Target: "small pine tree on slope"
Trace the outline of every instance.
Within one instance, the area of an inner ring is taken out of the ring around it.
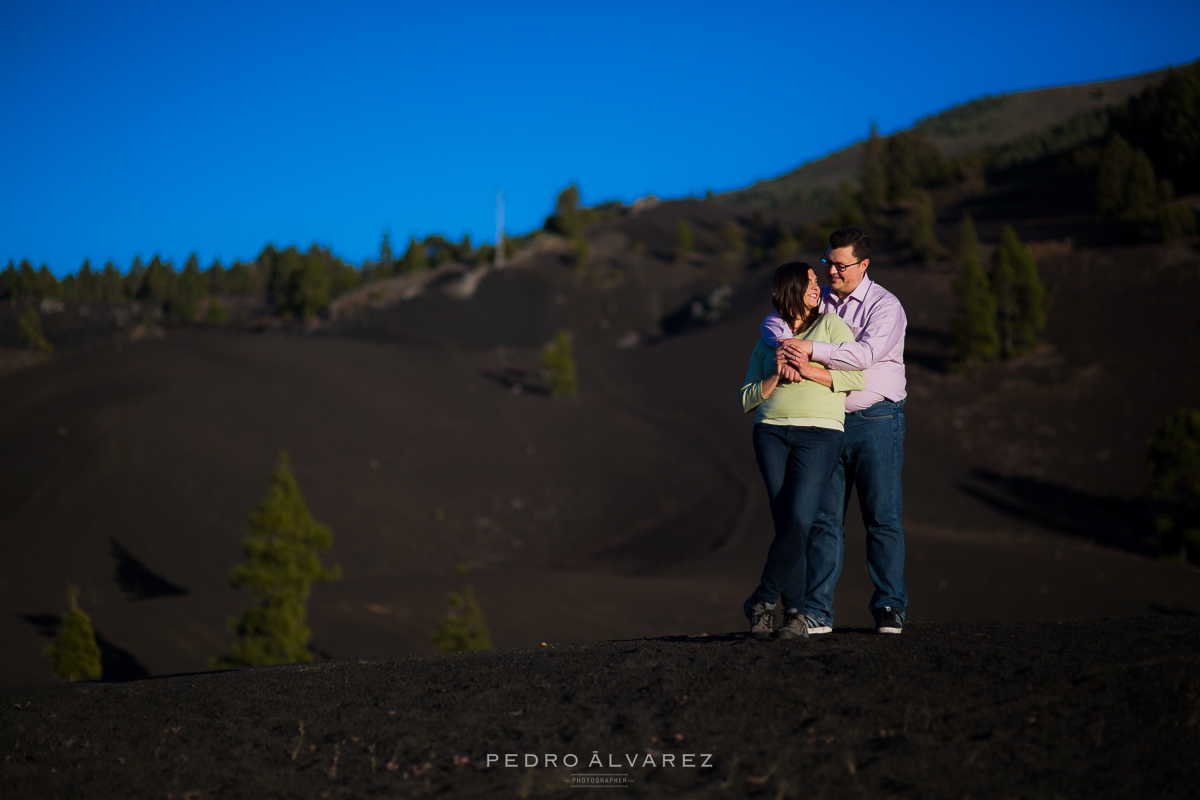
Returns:
[[[555,336],[555,341],[544,349],[540,358],[540,364],[545,371],[551,397],[563,397],[573,395],[577,392],[577,378],[571,340],[566,330],[558,330]]]
[[[238,636],[230,656],[213,660],[213,668],[225,668],[311,661],[308,643],[312,633],[305,623],[307,599],[313,582],[341,580],[341,565],[324,568],[317,551],[330,549],[334,541],[330,529],[313,519],[302,497],[286,451],[280,451],[268,494],[251,513],[249,531],[243,543],[245,563],[234,567],[231,579],[234,588],[249,588],[260,603],[228,621]]]
[[[674,236],[675,260],[680,263],[686,263],[690,262],[694,243],[694,232],[692,227],[687,220],[680,220],[675,229]]]
[[[918,191],[917,200],[913,210],[908,242],[908,246],[914,257],[923,263],[929,264],[941,257],[944,251],[941,243],[937,240],[934,228],[936,217],[930,196],[925,191]]]
[[[31,350],[45,356],[53,352],[53,346],[45,339],[41,319],[35,307],[31,307],[18,319],[18,331],[19,337],[27,346]]]
[[[993,258],[991,282],[997,305],[997,319],[1003,354],[1007,357],[1019,355],[1029,351],[1039,343],[1039,334],[1045,325],[1045,294],[1033,256],[1020,240],[1011,225],[1004,224]]]
[[[462,595],[452,591],[448,593],[446,613],[441,617],[442,629],[431,636],[433,643],[440,652],[453,652],[492,649],[492,642],[486,626],[483,614],[474,596],[473,588],[468,586]]]
[[[1162,538],[1164,555],[1200,564],[1200,410],[1181,408],[1168,418],[1150,441],[1147,454],[1147,469],[1152,480],[1151,494],[1156,498],[1167,502],[1170,510],[1159,517],[1158,524]]]
[[[998,357],[1000,349],[999,336],[996,329],[996,305],[987,276],[980,263],[978,253],[978,240],[973,221],[965,212],[959,229],[958,254],[962,267],[954,285],[959,309],[951,322],[952,370],[975,369]]]
[[[90,617],[77,606],[78,588],[71,585],[67,590],[69,609],[63,616],[58,632],[53,642],[47,645],[44,651],[54,662],[53,670],[55,675],[63,680],[74,681],[84,678],[98,680],[102,675],[101,655],[92,629]]]

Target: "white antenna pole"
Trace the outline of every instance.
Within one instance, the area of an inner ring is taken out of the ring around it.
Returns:
[[[504,252],[504,213],[503,190],[497,192],[496,203],[495,236],[495,265],[497,269],[503,268],[505,263]]]

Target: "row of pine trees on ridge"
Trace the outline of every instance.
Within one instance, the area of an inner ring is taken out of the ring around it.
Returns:
[[[124,273],[111,260],[97,270],[86,259],[77,271],[58,280],[45,264],[35,269],[27,259],[17,264],[10,261],[0,273],[0,299],[49,298],[83,302],[118,303],[132,301],[159,302],[174,320],[195,320],[209,311],[203,301],[221,295],[264,296],[283,314],[311,316],[328,304],[330,299],[370,281],[437,266],[452,261],[471,264],[491,262],[495,250],[490,244],[475,248],[466,234],[459,243],[434,234],[420,241],[412,237],[404,255],[394,259],[387,231],[381,239],[379,258],[356,268],[334,255],[329,249],[315,244],[303,252],[293,246],[280,250],[268,244],[252,262],[235,261],[228,269],[217,259],[203,269],[195,253],[188,257],[181,271],[157,255],[145,264],[138,255]]]
[[[1052,128],[965,156],[946,157],[921,126],[884,137],[873,129],[864,146],[858,189],[845,180],[829,199],[833,216],[794,232],[785,226],[765,226],[760,219],[727,222],[718,232],[724,258],[747,252],[752,261],[789,258],[802,246],[821,248],[823,235],[836,226],[855,225],[903,245],[914,258],[927,263],[947,255],[934,232],[936,214],[928,191],[957,184],[978,191],[985,185],[988,171],[1053,157],[1063,172],[1086,174],[1093,179],[1095,210],[1140,238],[1168,240],[1196,233],[1195,213],[1175,196],[1200,191],[1200,62],[1168,72],[1165,79],[1124,103],[1079,114]],[[44,263],[36,268],[27,260],[7,264],[0,272],[0,300],[34,297],[103,302],[159,301],[175,319],[220,318],[221,310],[204,299],[226,294],[265,295],[282,315],[311,316],[337,295],[369,281],[455,261],[471,264],[489,263],[496,256],[493,245],[473,246],[468,235],[458,243],[437,235],[410,237],[404,254],[395,257],[387,231],[383,232],[378,259],[354,268],[317,244],[302,252],[291,246],[281,251],[269,245],[251,263],[235,262],[227,268],[217,260],[204,270],[193,253],[180,271],[156,255],[146,264],[138,256],[124,273],[111,261],[98,268],[85,261],[77,271],[59,281]],[[575,183],[560,193],[541,229],[564,236],[584,267],[588,256],[587,228],[621,214],[619,201],[584,207]],[[674,229],[674,255],[677,262],[689,262],[695,243],[694,227],[684,218]],[[504,239],[505,252],[512,255],[539,231]],[[906,223],[896,226],[885,211],[907,209]]]

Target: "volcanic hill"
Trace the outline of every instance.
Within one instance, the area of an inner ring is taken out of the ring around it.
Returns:
[[[0,729],[6,732],[5,796],[85,796],[128,788],[177,796],[313,793],[318,774],[332,792],[532,792],[561,774],[473,772],[488,747],[665,748],[677,731],[722,753],[714,772],[634,776],[669,793],[784,796],[827,772],[831,792],[1000,795],[1026,785],[1066,796],[1118,796],[1137,769],[1152,772],[1164,796],[1179,796],[1197,777],[1182,754],[1194,746],[1200,570],[1160,560],[1144,494],[1146,440],[1177,406],[1200,406],[1199,251],[1195,236],[1161,244],[1127,239],[1092,209],[1087,179],[1063,175],[1052,157],[989,172],[983,189],[934,191],[938,238],[949,243],[963,211],[973,214],[987,255],[1006,222],[1030,245],[1051,298],[1042,348],[967,375],[946,372],[956,262],[918,263],[887,236],[879,239],[869,275],[900,298],[909,317],[905,493],[910,627],[899,642],[864,635],[869,594],[858,509],[847,519],[846,570],[837,591],[838,633],[789,651],[743,640],[741,603],[756,581],[772,526],[737,395],[769,299],[772,253],[754,251],[756,231],[812,223],[828,211],[766,203],[763,185],[744,194],[635,205],[589,227],[586,263],[560,238],[545,234],[502,269],[456,263],[375,283],[340,298],[315,325],[273,319],[260,301],[245,302],[246,321],[213,327],[156,323],[144,304],[70,304],[43,317],[60,355],[42,363],[12,352],[0,380],[0,686],[25,687],[53,681],[43,649],[62,612],[65,585],[77,584],[102,646],[106,682],[201,671],[231,643],[225,621],[251,601],[228,585],[251,508],[264,494],[277,451],[287,449],[312,514],[333,529],[345,581],[316,586],[308,606],[315,654],[329,663],[106,686],[6,689]],[[500,653],[427,656],[447,591],[473,586]],[[577,397],[549,398],[538,355],[559,328],[572,333],[581,386]],[[1083,102],[1135,93],[1149,77],[1067,92]],[[719,233],[731,220],[750,233],[747,253],[730,259]],[[0,309],[0,340],[12,345],[23,302]],[[696,239],[686,259],[673,255],[673,235],[685,219]],[[987,114],[1028,107],[1038,93],[985,104]],[[972,115],[953,111],[922,124],[935,132]],[[1053,749],[1075,718],[1097,749],[1076,737]],[[1156,720],[1175,727],[1147,738],[1129,733]],[[916,763],[942,776],[917,792]],[[799,257],[816,265],[821,242],[802,241]],[[779,696],[799,704],[794,714],[771,709]],[[765,714],[760,742],[744,723]],[[538,680],[552,687],[535,715]],[[677,730],[675,704],[695,727]],[[1010,119],[1012,137],[1030,128]]]

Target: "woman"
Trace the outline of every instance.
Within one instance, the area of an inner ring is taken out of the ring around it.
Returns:
[[[789,367],[781,351],[760,339],[753,352],[741,396],[744,413],[757,408],[753,436],[756,459],[767,488],[776,532],[759,585],[743,606],[755,638],[767,638],[772,632],[776,599],[781,598],[785,609],[784,624],[776,633],[777,638],[788,639],[808,636],[804,607],[807,540],[827,483],[842,452],[845,393],[865,387],[862,371],[830,371],[818,364],[806,363],[797,371]],[[851,328],[836,314],[819,314],[820,290],[815,273],[806,263],[790,262],[776,269],[772,290],[773,307],[798,338],[838,344],[855,341]]]

